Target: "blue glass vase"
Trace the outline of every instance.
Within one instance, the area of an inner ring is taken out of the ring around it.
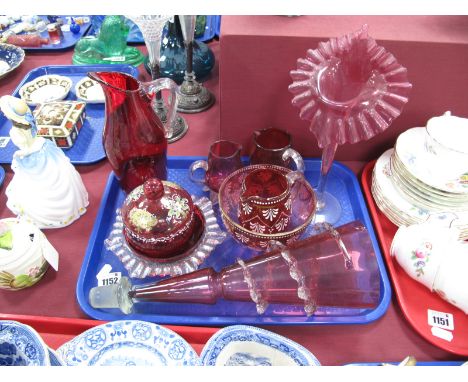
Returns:
[[[160,76],[170,78],[179,85],[183,82],[186,68],[186,55],[183,37],[178,16],[174,16],[174,23],[169,22],[163,33],[161,45],[160,72]],[[208,46],[202,42],[194,40],[193,45],[193,68],[197,80],[202,81],[211,71],[214,66],[215,60],[214,54]],[[145,61],[145,67],[149,74],[148,58]]]

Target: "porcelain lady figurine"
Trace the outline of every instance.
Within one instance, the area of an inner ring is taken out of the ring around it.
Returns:
[[[14,175],[6,190],[7,200],[7,207],[14,213],[32,222],[40,228],[59,228],[69,225],[85,213],[88,205],[88,194],[80,176],[61,149],[56,146],[54,142],[44,138],[36,136],[37,131],[34,118],[28,106],[23,100],[10,96],[2,96],[0,100],[0,108],[13,125],[10,131],[12,142],[20,149],[14,153],[11,165]]]

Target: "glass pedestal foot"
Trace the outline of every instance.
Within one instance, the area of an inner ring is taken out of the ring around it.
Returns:
[[[340,202],[331,194],[325,191],[322,195],[317,195],[317,208],[314,220],[314,223],[321,223],[326,222],[333,225],[340,219],[342,210]]]

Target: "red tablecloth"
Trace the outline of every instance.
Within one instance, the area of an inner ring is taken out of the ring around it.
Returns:
[[[403,317],[394,298],[390,307],[385,315],[376,322],[367,325],[307,326],[269,326],[267,329],[289,337],[312,351],[323,365],[340,365],[356,362],[400,361],[408,355],[413,355],[420,361],[447,360],[456,360],[460,358],[431,345],[415,333]],[[49,240],[60,254],[60,272],[49,270],[42,281],[34,287],[15,292],[0,291],[0,313],[52,316],[71,318],[88,318],[80,309],[75,297],[76,282],[89,237],[92,230],[108,175],[111,170],[106,160],[94,165],[77,167],[82,177],[89,194],[90,205],[86,214],[70,226],[62,229],[45,231]],[[190,126],[188,134],[180,141],[170,145],[168,155],[206,155],[210,143],[219,137],[220,128],[219,115],[220,106],[218,102],[209,110],[200,114],[184,115]],[[29,71],[39,66],[50,65],[71,64],[72,50],[60,53],[27,53],[25,61],[18,69],[0,81],[0,95],[11,94],[18,84]],[[6,165],[6,178],[0,190],[0,218],[11,217],[12,213],[6,207],[5,189],[12,177],[11,169]],[[218,62],[205,84],[218,98]],[[363,168],[364,162],[344,162],[357,173]],[[209,44],[216,56],[219,57],[219,43],[215,41]],[[141,65],[139,78],[148,81],[149,77]]]

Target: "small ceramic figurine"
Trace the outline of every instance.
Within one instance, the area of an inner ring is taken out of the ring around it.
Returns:
[[[22,219],[12,218],[8,218],[0,220],[0,289],[11,290],[17,290],[29,287],[35,284],[43,277],[50,265],[57,271],[59,262],[59,256],[57,252],[49,242],[44,234],[33,224]]]
[[[7,206],[12,212],[33,222],[40,228],[59,228],[69,225],[85,213],[88,203],[88,194],[79,174],[70,162],[69,158],[50,140],[36,136],[37,130],[34,118],[28,106],[23,100],[10,96],[2,96],[0,100],[0,108],[3,112],[13,123],[10,133],[11,141],[20,149],[14,153],[11,167],[14,172],[14,176],[6,190],[7,199]]]

